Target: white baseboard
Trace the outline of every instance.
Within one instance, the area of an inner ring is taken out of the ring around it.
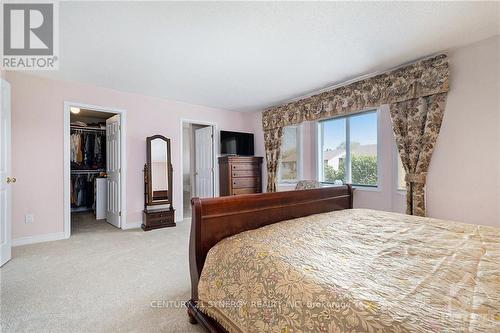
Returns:
[[[45,234],[32,236],[23,237],[12,240],[12,247],[18,246],[38,243],[52,241],[67,239],[64,232],[60,232],[56,233]],[[124,230],[140,228],[143,221],[133,223],[127,223],[122,229]],[[182,218],[181,220],[176,221],[176,223],[183,222]]]
[[[59,232],[57,233],[44,234],[40,235],[30,236],[18,238],[12,240],[12,245],[13,247],[18,246],[37,243],[66,239],[65,234],[64,232]]]
[[[139,222],[131,223],[126,223],[122,228],[122,230],[124,230],[140,228],[142,223],[140,220]]]

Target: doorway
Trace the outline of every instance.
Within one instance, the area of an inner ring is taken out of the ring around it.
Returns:
[[[191,206],[190,202],[192,197],[212,197],[216,196],[217,190],[217,175],[216,170],[217,144],[216,146],[217,129],[216,124],[185,120],[181,120],[182,132],[182,160],[183,198],[182,202],[183,208],[183,218],[191,218]]]
[[[67,239],[71,234],[92,231],[103,231],[116,228],[126,229],[125,182],[126,176],[125,151],[125,133],[126,115],[124,110],[88,105],[77,103],[66,102],[64,110],[64,169],[65,173],[64,182],[64,232]]]

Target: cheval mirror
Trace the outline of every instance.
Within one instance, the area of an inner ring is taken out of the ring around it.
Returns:
[[[172,175],[173,171],[171,161],[171,150],[170,139],[160,135],[154,135],[146,139],[147,151],[147,161],[144,168],[144,179],[145,199],[142,229],[146,231],[166,227],[175,226],[174,217],[172,182]]]

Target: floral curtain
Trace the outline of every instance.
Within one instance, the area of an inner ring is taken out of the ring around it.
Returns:
[[[266,155],[267,167],[267,175],[268,179],[267,186],[267,192],[276,192],[277,188],[277,175],[280,157],[281,144],[283,133],[283,128],[277,128],[272,131],[268,131],[264,132],[264,139]]]
[[[270,108],[263,112],[262,116],[268,173],[268,183],[267,190],[271,192],[276,190],[277,173],[283,128],[284,126],[297,125],[305,121],[315,121],[354,113],[377,107],[384,104],[391,104],[391,119],[397,113],[406,108],[412,109],[411,105],[422,104],[418,107],[420,116],[427,119],[427,112],[435,112],[429,116],[434,119],[441,109],[441,118],[443,113],[447,93],[449,89],[448,78],[449,80],[448,59],[444,53],[385,73],[340,87],[290,103]],[[413,168],[409,159],[407,164],[409,168],[407,186],[412,188],[408,190],[411,203],[410,214],[425,214],[423,191],[428,162],[411,159],[412,163],[416,163]],[[423,159],[430,159],[433,147],[435,143],[430,137],[439,134],[439,127],[435,130],[438,120],[429,122],[429,129],[426,128],[421,140],[429,140],[428,145],[429,153],[423,153]],[[400,131],[400,141],[413,140],[414,136],[405,138],[413,132]],[[436,102],[439,110],[436,110]]]
[[[412,215],[425,216],[425,195],[424,188],[426,181],[426,177],[432,154],[440,129],[445,109],[447,93],[442,93],[434,95],[427,96],[391,104],[390,109],[393,130],[403,166],[406,172],[406,177],[405,177],[407,192],[406,198],[407,202],[406,213]]]

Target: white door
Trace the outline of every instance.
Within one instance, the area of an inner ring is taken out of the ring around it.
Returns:
[[[213,161],[213,126],[208,126],[206,127],[195,130],[195,191],[197,197],[214,197],[214,192],[213,179],[214,174]]]
[[[121,164],[120,119],[120,115],[116,115],[106,120],[106,159],[107,183],[107,203],[106,218],[107,222],[119,228],[121,227],[121,184],[120,180],[121,176]]]
[[[12,183],[16,181],[10,176],[11,168],[11,121],[10,98],[10,84],[3,79],[0,79],[1,91],[0,99],[1,105],[0,132],[0,219],[0,267],[11,259],[11,191]]]

